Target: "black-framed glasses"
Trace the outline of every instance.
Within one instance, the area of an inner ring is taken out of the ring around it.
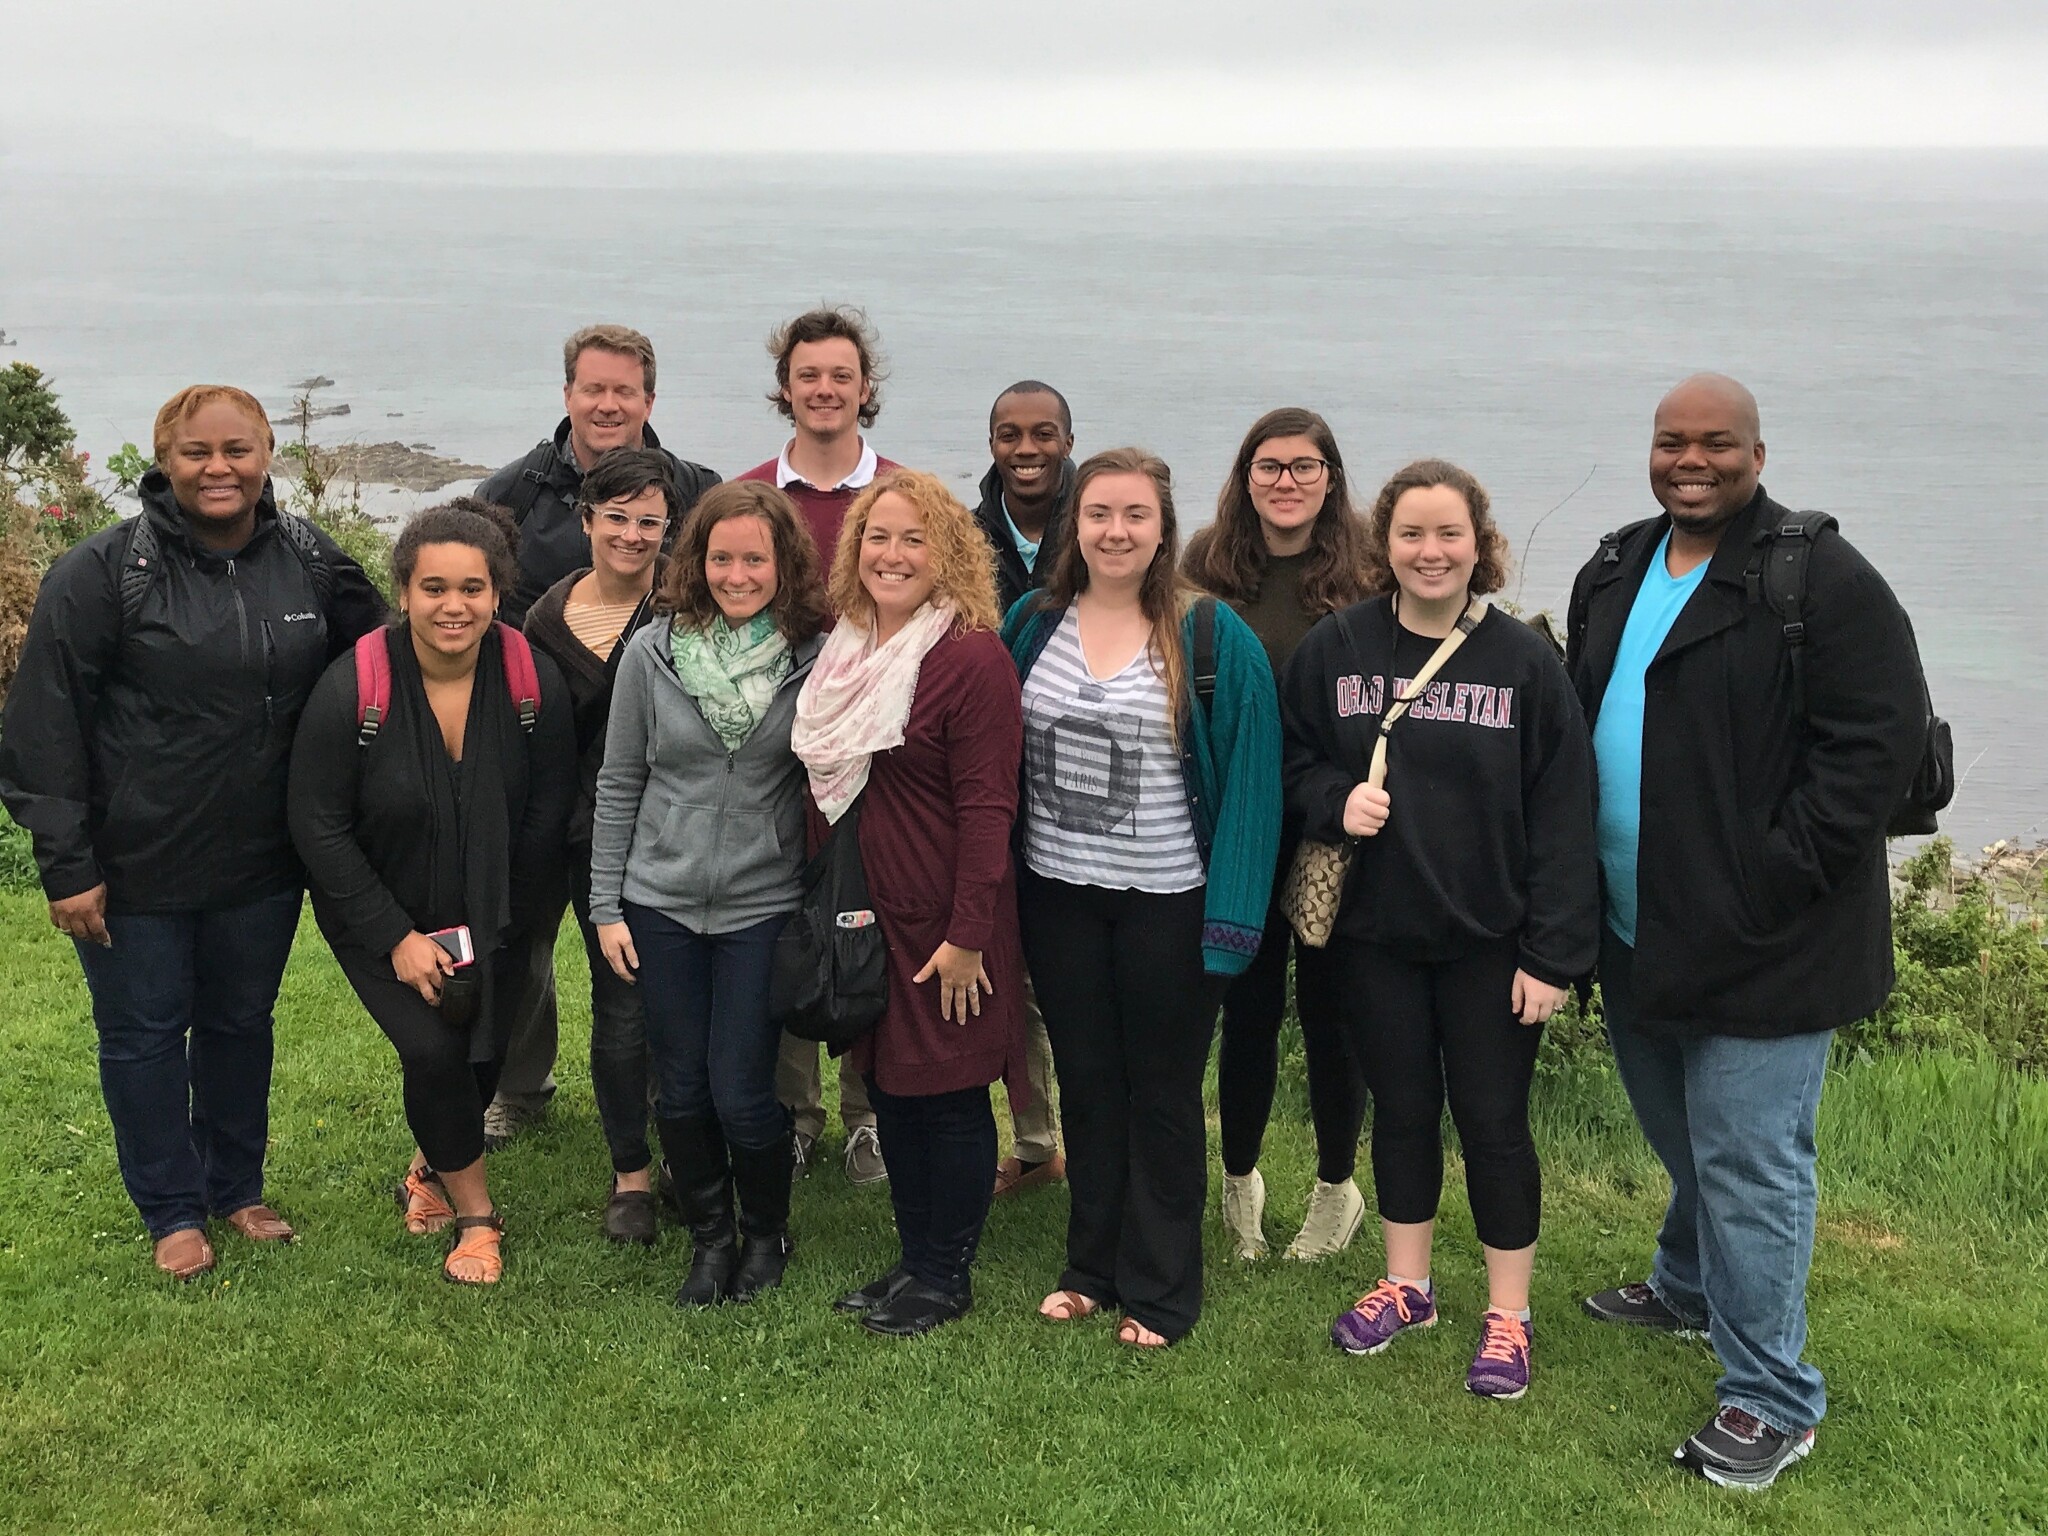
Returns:
[[[1250,463],[1248,472],[1251,483],[1263,488],[1276,485],[1284,471],[1299,488],[1314,485],[1322,479],[1328,466],[1327,460],[1317,457],[1301,457],[1286,461],[1268,458],[1256,459]]]
[[[600,510],[595,513],[596,522],[608,532],[616,536],[624,533],[630,528],[636,529],[643,537],[660,538],[668,523],[667,517],[646,517],[634,518],[620,512],[609,510]]]

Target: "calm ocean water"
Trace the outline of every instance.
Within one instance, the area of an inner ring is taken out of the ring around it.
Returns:
[[[985,468],[985,412],[995,391],[1021,375],[1053,380],[1075,404],[1080,451],[1136,440],[1174,464],[1188,521],[1202,521],[1242,430],[1266,407],[1302,402],[1328,414],[1364,491],[1409,457],[1442,453],[1478,472],[1525,561],[1523,602],[1557,607],[1600,532],[1651,511],[1643,470],[1653,401],[1679,375],[1708,366],[1743,377],[1764,403],[1768,487],[1785,503],[1828,506],[1909,604],[1967,781],[1948,822],[1965,844],[2048,831],[2048,154],[1272,162],[851,161],[188,160],[147,173],[63,172],[0,160],[0,325],[52,375],[94,455],[147,436],[153,409],[180,384],[232,380],[280,403],[297,377],[325,372],[353,413],[329,435],[431,442],[441,451],[495,464],[527,448],[558,419],[560,338],[598,317],[647,329],[662,354],[655,424],[669,446],[731,474],[772,454],[784,434],[766,402],[765,334],[776,320],[823,298],[864,303],[881,329],[892,373],[872,440],[888,454],[967,484]]]

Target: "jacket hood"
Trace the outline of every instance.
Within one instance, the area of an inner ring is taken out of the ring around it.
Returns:
[[[159,468],[152,467],[138,483],[138,495],[142,509],[140,515],[148,518],[162,537],[178,541],[189,549],[197,551],[204,548],[191,534],[189,517],[177,502],[167,475]],[[273,483],[267,476],[255,510],[256,532],[260,533],[266,526],[275,523],[279,515]]]

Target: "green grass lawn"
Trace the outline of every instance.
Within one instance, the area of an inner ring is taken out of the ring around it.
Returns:
[[[1212,1217],[1207,1313],[1190,1339],[1157,1356],[1117,1348],[1111,1321],[1055,1326],[1034,1315],[1060,1264],[1065,1195],[1053,1188],[1000,1204],[987,1230],[972,1317],[921,1342],[880,1341],[827,1310],[828,1299],[894,1259],[886,1194],[849,1189],[830,1158],[797,1192],[798,1253],[783,1291],[755,1306],[685,1316],[669,1304],[688,1246],[672,1228],[655,1251],[608,1247],[595,1228],[608,1170],[584,1067],[581,947],[562,946],[563,1088],[546,1123],[493,1161],[494,1188],[508,1221],[506,1282],[481,1293],[438,1280],[439,1241],[404,1236],[387,1193],[407,1154],[395,1062],[307,924],[280,1003],[270,1196],[305,1234],[296,1248],[258,1251],[227,1233],[216,1273],[188,1287],[159,1279],[117,1177],[76,960],[31,896],[0,896],[0,1168],[0,1531],[917,1532],[1617,1532],[2048,1531],[2048,1085],[1952,1060],[1882,1059],[1835,1075],[1822,1107],[1823,1214],[1812,1292],[1813,1351],[1834,1398],[1814,1457],[1762,1497],[1721,1491],[1672,1470],[1668,1453],[1708,1412],[1717,1367],[1706,1347],[1599,1327],[1576,1310],[1580,1292],[1641,1275],[1662,1207],[1662,1184],[1610,1072],[1561,1063],[1538,1082],[1548,1213],[1537,1277],[1535,1387],[1520,1404],[1485,1404],[1461,1390],[1485,1289],[1455,1164],[1436,1269],[1446,1324],[1373,1360],[1349,1359],[1327,1343],[1327,1322],[1379,1273],[1375,1238],[1318,1267],[1233,1264]],[[1289,1066],[1265,1160],[1275,1250],[1291,1235],[1312,1175],[1297,1057]]]

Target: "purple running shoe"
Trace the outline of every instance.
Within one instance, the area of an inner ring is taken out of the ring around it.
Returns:
[[[1467,1390],[1482,1397],[1505,1401],[1519,1399],[1529,1387],[1533,1327],[1512,1313],[1490,1308],[1484,1315],[1479,1347],[1466,1379]]]
[[[1334,1343],[1353,1355],[1377,1354],[1385,1349],[1397,1334],[1409,1328],[1434,1326],[1438,1319],[1432,1293],[1384,1279],[1332,1323],[1331,1334]]]

